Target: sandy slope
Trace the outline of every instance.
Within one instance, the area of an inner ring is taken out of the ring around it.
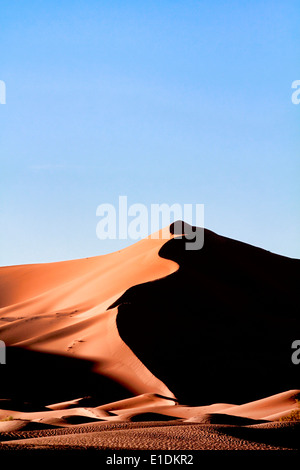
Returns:
[[[179,267],[175,262],[161,258],[158,253],[165,240],[157,239],[146,239],[121,251],[108,255],[72,261],[45,264],[4,267],[0,269],[0,338],[9,346],[20,346],[40,351],[87,359],[94,362],[96,370],[126,385],[136,393],[155,392],[173,396],[166,386],[149,372],[121,339],[116,328],[117,309],[106,310],[125,291],[134,285],[169,275]]]

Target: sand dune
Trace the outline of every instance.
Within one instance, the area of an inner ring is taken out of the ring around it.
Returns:
[[[231,415],[242,416],[246,416],[255,419],[275,420],[288,414],[292,411],[299,409],[300,390],[291,390],[268,397],[238,406],[231,407],[229,411]]]
[[[82,426],[123,423],[168,421],[180,425],[226,424],[245,426],[259,422],[275,422],[298,410],[299,383],[297,366],[291,363],[291,345],[300,326],[298,310],[299,261],[275,255],[258,248],[205,231],[203,250],[185,251],[185,239],[179,238],[172,223],[166,239],[148,238],[116,253],[90,258],[46,264],[0,267],[0,338],[7,344],[7,364],[1,370],[1,394],[0,409],[0,433],[9,440],[9,434],[54,429],[82,432]]]

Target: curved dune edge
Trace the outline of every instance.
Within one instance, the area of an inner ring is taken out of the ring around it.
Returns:
[[[172,392],[144,366],[120,337],[116,325],[117,308],[107,310],[111,304],[132,286],[165,277],[178,270],[178,264],[173,261],[162,258],[158,254],[166,239],[172,238],[171,232],[163,230],[133,245],[112,254],[83,259],[52,263],[4,267],[0,268],[0,296],[2,304],[0,310],[0,338],[9,346],[16,346],[42,352],[89,360],[94,363],[94,370],[122,384],[136,394],[151,392],[173,397]]]

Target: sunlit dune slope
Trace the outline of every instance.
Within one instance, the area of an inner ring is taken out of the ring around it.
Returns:
[[[0,269],[0,338],[9,346],[25,347],[35,351],[51,353],[88,360],[94,362],[94,370],[106,375],[123,384],[135,393],[155,392],[173,396],[169,389],[149,371],[136,357],[121,339],[116,328],[117,309],[107,310],[108,306],[129,288],[134,285],[167,276],[178,268],[177,263],[162,258],[157,254],[166,240],[149,238],[141,241],[123,250],[108,255],[70,261],[45,264],[4,267]]]

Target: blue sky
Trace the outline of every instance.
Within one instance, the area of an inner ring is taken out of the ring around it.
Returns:
[[[300,6],[298,0],[277,1],[115,0],[106,1],[82,0],[48,2],[4,0],[1,4],[0,35],[1,46],[0,79],[6,82],[6,105],[0,105],[1,206],[0,264],[6,265],[54,261],[92,256],[117,250],[133,242],[114,240],[100,241],[96,236],[96,207],[103,203],[117,204],[119,195],[128,195],[128,203],[205,204],[205,227],[222,234],[290,257],[300,257],[299,179],[300,107],[291,103],[292,81],[300,79],[299,42]]]

